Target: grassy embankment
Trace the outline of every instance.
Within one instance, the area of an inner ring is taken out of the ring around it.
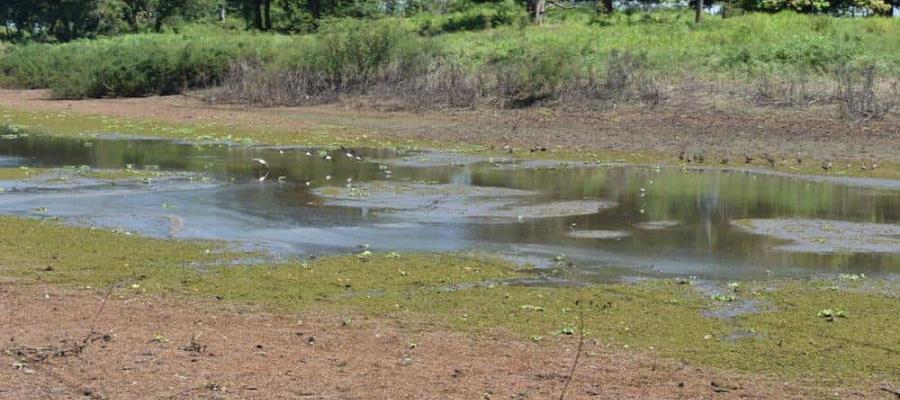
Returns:
[[[480,256],[460,254],[372,254],[328,257],[312,261],[250,266],[225,265],[248,255],[229,252],[221,243],[156,240],[103,231],[64,226],[54,222],[1,217],[0,229],[7,237],[0,242],[0,275],[24,284],[39,283],[100,287],[118,283],[121,295],[169,294],[179,296],[201,296],[241,304],[253,304],[281,312],[323,311],[338,318],[366,317],[403,320],[407,326],[454,330],[471,333],[499,332],[526,340],[548,341],[556,335],[568,335],[577,330],[579,314],[575,301],[581,299],[587,335],[610,344],[687,360],[693,363],[791,378],[818,379],[823,387],[854,385],[896,377],[900,373],[899,340],[893,333],[896,322],[896,298],[890,286],[879,289],[880,282],[861,280],[749,283],[730,289],[735,301],[753,300],[761,303],[761,311],[728,319],[705,317],[702,313],[731,303],[705,297],[689,285],[671,281],[655,281],[638,284],[602,284],[579,288],[548,288],[507,285],[502,282],[525,274],[508,264]],[[830,322],[817,314],[826,308],[842,315]]]
[[[314,35],[292,36],[226,31],[208,27],[195,27],[180,34],[140,34],[56,45],[38,44],[10,47],[0,60],[0,73],[8,85],[51,89],[58,98],[74,98],[178,93],[186,89],[222,85],[216,99],[261,104],[303,104],[329,102],[341,96],[365,94],[394,100],[408,108],[474,107],[488,104],[503,107],[522,107],[537,104],[564,104],[568,107],[583,108],[619,101],[654,103],[665,100],[658,82],[676,82],[691,78],[706,82],[742,82],[753,87],[753,97],[760,101],[801,103],[835,98],[834,89],[841,84],[852,92],[865,84],[856,73],[870,67],[891,79],[900,76],[900,44],[883,38],[900,35],[900,20],[879,18],[855,19],[800,15],[791,13],[749,15],[726,19],[710,19],[697,26],[686,12],[665,12],[594,17],[588,13],[566,12],[552,16],[549,24],[539,27],[520,24],[521,14],[505,9],[498,11],[472,11],[467,14],[367,21],[333,20]],[[846,99],[850,114],[876,114],[872,104],[859,105],[856,99]]]

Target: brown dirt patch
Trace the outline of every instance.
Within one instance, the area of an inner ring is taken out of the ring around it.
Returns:
[[[612,151],[660,154],[673,163],[678,152],[705,153],[706,162],[717,163],[724,157],[742,165],[743,154],[753,154],[757,163],[765,164],[761,153],[768,153],[780,160],[793,160],[797,153],[810,160],[900,161],[900,116],[890,114],[886,119],[870,121],[845,121],[838,119],[833,106],[813,106],[800,109],[755,106],[733,98],[691,94],[677,97],[690,100],[673,101],[652,109],[639,106],[620,106],[606,111],[568,112],[557,109],[493,110],[413,113],[400,111],[382,111],[352,103],[304,107],[284,107],[262,108],[208,104],[193,95],[122,99],[48,100],[46,90],[0,90],[0,106],[27,110],[68,111],[128,118],[153,119],[175,123],[197,123],[214,122],[227,126],[263,126],[295,131],[324,126],[338,127],[375,137],[454,144],[477,144],[500,149],[507,144],[525,154],[533,146],[576,152]]]
[[[401,320],[375,320],[356,315],[348,326],[342,325],[343,317],[320,313],[281,315],[204,300],[149,296],[121,297],[113,292],[96,322],[96,331],[109,338],[95,341],[79,354],[17,365],[16,348],[71,345],[85,337],[106,291],[0,283],[0,339],[4,340],[0,376],[0,398],[184,398],[437,399],[539,399],[558,398],[574,353],[575,337],[550,338],[539,344],[510,339],[498,334],[475,338]],[[618,349],[588,340],[568,398],[614,399],[633,398],[671,399],[792,398],[818,398],[825,393],[843,396],[882,398],[877,386],[865,391],[825,389],[794,382],[695,367],[631,350]]]

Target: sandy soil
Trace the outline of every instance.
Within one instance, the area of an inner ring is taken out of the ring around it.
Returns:
[[[705,153],[706,161],[716,163],[724,157],[738,164],[745,154],[751,154],[763,165],[762,153],[768,153],[779,159],[793,160],[798,153],[804,158],[820,160],[900,161],[900,116],[895,114],[877,121],[844,121],[836,117],[832,106],[818,106],[801,109],[750,106],[747,102],[696,95],[678,96],[683,99],[651,109],[639,106],[620,106],[610,110],[580,113],[549,109],[462,111],[417,113],[386,111],[346,104],[305,107],[256,108],[203,103],[196,95],[119,99],[102,99],[71,101],[47,99],[47,92],[38,90],[0,90],[0,106],[31,110],[67,111],[131,118],[146,118],[178,123],[200,123],[213,121],[223,125],[266,126],[298,131],[318,126],[338,127],[379,137],[450,143],[480,144],[501,149],[507,144],[524,153],[534,146],[571,151],[659,152],[675,160],[680,150],[690,154]]]
[[[120,297],[115,291],[100,309],[106,291],[0,283],[0,339],[4,340],[0,376],[0,399],[123,398],[163,398],[456,399],[558,399],[575,353],[576,337],[548,338],[542,344],[508,339],[502,333],[476,338],[398,320],[375,320],[355,315],[349,325],[343,325],[344,318],[325,314],[281,315],[204,300],[146,296]],[[632,398],[677,399],[819,398],[825,394],[836,394],[841,398],[889,398],[876,385],[868,389],[825,390],[814,385],[780,381],[765,377],[699,368],[636,351],[608,347],[590,340],[586,343],[567,398],[616,399]],[[45,348],[62,351],[87,338],[93,320],[97,335],[79,354],[51,355],[43,361],[23,361],[20,353],[36,355],[28,349]]]

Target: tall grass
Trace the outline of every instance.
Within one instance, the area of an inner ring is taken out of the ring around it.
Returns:
[[[299,36],[226,32],[210,28],[185,30],[183,34],[141,34],[55,45],[32,44],[10,48],[0,59],[0,70],[6,83],[24,87],[52,89],[55,96],[65,98],[170,94],[193,88],[220,86],[219,99],[269,104],[298,104],[329,101],[343,94],[403,95],[419,105],[423,101],[456,106],[473,106],[479,102],[495,102],[504,106],[523,106],[546,101],[624,98],[659,99],[659,91],[652,86],[658,79],[675,80],[684,77],[753,81],[759,77],[818,76],[826,79],[845,66],[876,68],[881,76],[900,77],[900,41],[885,39],[900,36],[900,20],[881,18],[853,19],[793,14],[752,14],[726,19],[709,19],[697,26],[685,12],[623,13],[606,17],[575,11],[552,15],[549,23],[539,27],[516,23],[517,14],[496,8],[445,15],[369,21],[331,20],[316,34]]]

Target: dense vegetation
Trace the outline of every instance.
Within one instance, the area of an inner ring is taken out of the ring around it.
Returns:
[[[346,95],[364,95],[409,107],[473,107],[487,103],[509,108],[558,101],[584,108],[611,101],[638,101],[655,105],[667,97],[660,83],[689,79],[752,82],[762,79],[760,98],[771,98],[786,92],[805,101],[823,94],[800,93],[792,87],[831,85],[829,92],[854,99],[849,108],[863,108],[866,115],[884,112],[874,99],[855,100],[855,93],[875,93],[877,75],[900,76],[900,45],[886,38],[900,34],[900,22],[892,18],[836,18],[827,14],[873,15],[893,12],[891,0],[746,0],[718,3],[725,18],[708,18],[702,23],[677,4],[646,0],[627,6],[606,0],[567,5],[545,0],[358,1],[340,0],[10,0],[0,5],[0,18],[6,22],[6,38],[13,42],[0,54],[0,83],[9,86],[52,89],[54,96],[64,98],[173,94],[188,89],[216,87],[209,99],[260,104],[304,104],[329,102]],[[790,82],[787,90],[771,82]],[[637,12],[637,8],[658,8],[652,12]]]
[[[900,76],[900,42],[882,39],[900,35],[900,19],[873,18],[856,19],[786,13],[747,15],[695,24],[687,12],[619,13],[604,17],[573,9],[551,15],[547,23],[540,27],[523,22],[523,14],[512,8],[476,8],[464,13],[369,20],[329,19],[313,35],[281,35],[197,25],[168,33],[146,33],[52,44],[35,43],[11,47],[0,60],[0,71],[8,85],[33,88],[51,88],[56,97],[71,98],[179,93],[185,89],[219,85],[218,99],[269,104],[297,104],[326,102],[344,94],[373,94],[406,99],[409,104],[471,107],[480,102],[494,101],[503,106],[520,106],[550,99],[606,100],[619,97],[651,102],[660,100],[656,81],[692,77],[710,80],[751,80],[765,75],[810,80],[810,76],[833,77],[841,70],[870,68],[890,76]]]
[[[536,22],[541,22],[548,10],[572,7],[548,0],[355,0],[64,0],[4,0],[0,5],[0,18],[6,25],[6,37],[21,41],[67,41],[79,38],[176,29],[188,23],[218,21],[226,26],[286,32],[312,32],[327,24],[329,18],[351,18],[410,17],[424,15],[454,16],[439,23],[447,30],[490,26],[505,19],[510,8],[526,13]],[[596,14],[686,5],[699,6],[719,5],[724,15],[733,15],[748,11],[774,12],[784,10],[808,13],[867,15],[877,14],[891,15],[897,0],[702,0],[639,0],[631,2],[614,2],[610,0],[583,2],[578,7]]]

